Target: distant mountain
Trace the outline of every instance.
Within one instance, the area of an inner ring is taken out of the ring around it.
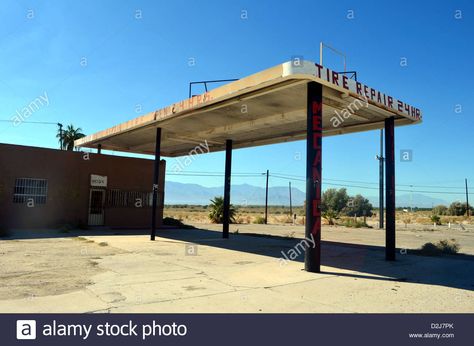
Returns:
[[[165,204],[185,204],[208,205],[210,200],[216,196],[223,196],[224,187],[206,187],[196,184],[186,184],[170,181],[166,181],[165,186]],[[231,185],[231,203],[237,205],[265,205],[265,188],[254,186],[247,184]],[[288,187],[269,187],[269,193],[268,200],[269,205],[289,205],[289,191]],[[305,193],[298,189],[293,187],[292,190],[292,204],[295,206],[300,206],[304,204],[305,197]]]
[[[396,194],[396,207],[409,207],[430,208],[434,206],[442,204],[445,205],[449,205],[449,203],[445,200],[428,196],[422,194],[418,194],[414,193],[415,194]],[[374,207],[378,207],[379,203],[379,196],[370,196],[367,197]]]
[[[223,196],[223,187],[206,187],[196,184],[187,184],[170,181],[166,181],[165,188],[165,204],[183,204],[208,205],[210,200],[216,196]],[[255,186],[247,184],[231,185],[231,203],[237,205],[265,205],[265,188]],[[449,203],[442,199],[434,198],[421,194],[399,194],[396,198],[396,207],[414,207],[429,208],[441,204],[448,205]],[[276,187],[269,187],[269,205],[289,205],[289,191],[287,186],[278,186]],[[305,193],[297,188],[292,187],[292,204],[295,206],[303,206],[305,199]],[[378,196],[366,196],[374,207],[378,207]]]

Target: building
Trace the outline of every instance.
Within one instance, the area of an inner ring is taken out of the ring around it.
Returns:
[[[160,162],[161,157],[174,157],[204,153],[201,149],[205,142],[206,152],[225,151],[225,165],[222,238],[229,238],[232,156],[233,149],[286,142],[306,139],[306,210],[305,237],[314,239],[314,246],[305,248],[305,270],[319,273],[321,260],[321,214],[323,137],[380,129],[384,129],[385,143],[385,193],[386,215],[385,225],[386,247],[386,260],[393,261],[396,257],[395,186],[395,126],[421,124],[423,116],[420,109],[358,81],[356,71],[337,72],[311,61],[291,60],[208,91],[204,80],[206,92],[200,95],[189,94],[189,98],[81,138],[75,141],[76,147],[89,148],[101,148],[140,154],[154,154],[156,162]],[[149,240],[155,240],[156,228],[153,221]],[[155,170],[154,182],[160,178],[159,170]],[[349,155],[354,148],[348,148],[344,155]]]
[[[81,152],[64,151],[52,149],[5,144],[0,144],[0,227],[8,229],[21,228],[53,228],[68,224],[76,227],[89,226],[99,226],[137,228],[149,228],[151,215],[154,160]],[[158,184],[157,224],[161,225],[163,213],[165,160],[160,160],[160,180]]]

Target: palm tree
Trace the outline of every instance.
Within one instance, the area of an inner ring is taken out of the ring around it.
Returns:
[[[212,223],[223,223],[224,205],[224,201],[223,197],[214,197],[214,198],[211,202],[210,208],[209,217]],[[231,223],[235,223],[235,217],[237,210],[232,206],[234,205],[230,205],[229,210],[229,218]]]
[[[82,133],[82,129],[80,127],[76,128],[71,124],[70,123],[65,130],[59,129],[56,137],[59,139],[60,145],[60,149],[63,150],[68,150],[70,151],[74,150],[74,141],[81,138],[82,138],[86,136]]]

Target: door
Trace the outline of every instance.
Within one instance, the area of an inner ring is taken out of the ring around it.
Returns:
[[[105,194],[105,190],[99,189],[90,189],[89,210],[88,221],[88,225],[93,226],[99,226],[104,225],[104,208]]]

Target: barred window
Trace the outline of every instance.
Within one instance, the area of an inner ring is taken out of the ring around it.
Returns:
[[[130,207],[128,208],[137,207],[150,207],[152,204],[152,192],[129,191],[125,191],[117,189],[111,189],[107,191],[106,200],[105,206],[109,208],[120,207]]]
[[[24,203],[32,200],[36,204],[45,204],[47,199],[48,183],[47,179],[23,178],[17,178],[15,181],[13,200],[13,203]]]

